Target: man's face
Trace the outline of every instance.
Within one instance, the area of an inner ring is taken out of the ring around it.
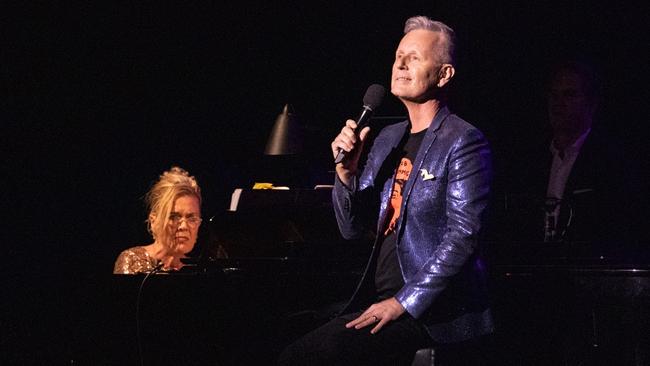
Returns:
[[[392,94],[402,100],[417,102],[421,102],[425,101],[431,97],[433,91],[437,86],[439,78],[438,72],[440,64],[438,55],[435,51],[440,49],[441,37],[440,33],[427,30],[413,30],[404,35],[396,50],[395,59],[392,69],[391,90]]]
[[[583,83],[580,77],[577,73],[566,70],[560,70],[557,75],[553,78],[549,92],[548,109],[550,123],[553,130],[554,134],[561,133],[578,134],[590,127],[593,110],[593,106],[585,92]]]

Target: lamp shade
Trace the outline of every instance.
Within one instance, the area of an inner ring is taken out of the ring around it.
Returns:
[[[289,104],[285,104],[283,110],[278,116],[268,139],[264,154],[267,155],[290,155],[299,153],[302,149],[302,134],[301,127],[293,114],[289,112],[290,108]]]

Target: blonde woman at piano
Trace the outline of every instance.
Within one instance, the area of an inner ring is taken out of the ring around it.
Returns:
[[[177,270],[182,267],[181,259],[194,248],[197,238],[198,230],[202,220],[200,211],[201,199],[200,187],[194,177],[190,176],[188,172],[178,167],[173,167],[169,170],[164,172],[146,195],[145,199],[149,212],[147,223],[148,230],[152,236],[154,242],[148,245],[132,247],[121,252],[114,265],[114,274],[131,274],[146,273],[158,268],[166,271]]]

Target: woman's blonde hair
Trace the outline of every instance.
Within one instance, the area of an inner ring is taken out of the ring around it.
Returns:
[[[174,166],[169,170],[164,172],[145,196],[145,201],[149,210],[149,214],[146,221],[148,230],[155,240],[159,240],[168,247],[173,241],[169,236],[165,229],[167,221],[173,209],[173,206],[176,199],[183,196],[195,196],[201,205],[201,192],[196,179],[183,169],[179,167]]]

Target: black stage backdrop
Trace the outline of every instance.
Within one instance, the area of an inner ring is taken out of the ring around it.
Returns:
[[[517,154],[517,147],[542,140],[548,133],[545,126],[544,83],[550,62],[563,55],[576,54],[592,59],[602,73],[605,91],[601,119],[609,134],[635,157],[640,168],[624,179],[640,181],[648,197],[647,97],[648,48],[647,4],[630,2],[613,6],[585,1],[576,2],[491,4],[485,2],[417,1],[398,6],[347,1],[229,2],[185,2],[179,5],[140,1],[134,2],[3,2],[1,12],[0,45],[2,186],[2,315],[0,351],[18,364],[40,359],[41,352],[60,364],[72,358],[66,325],[75,322],[71,306],[92,299],[93,294],[78,295],[82,278],[111,272],[116,254],[127,247],[148,242],[142,197],[159,174],[173,165],[180,165],[197,177],[205,195],[204,216],[226,210],[232,189],[267,180],[305,187],[332,182],[329,144],[346,118],[356,117],[366,88],[373,83],[389,84],[390,68],[406,17],[421,14],[445,21],[457,31],[459,42],[459,63],[452,91],[451,108],[486,132],[495,151],[497,182],[508,181],[508,160]],[[283,182],[283,174],[272,169],[283,165],[262,154],[272,124],[285,103],[290,103],[306,130],[306,148],[300,158],[292,162],[300,171],[291,182]],[[394,117],[405,114],[397,100],[388,96],[378,115]]]

